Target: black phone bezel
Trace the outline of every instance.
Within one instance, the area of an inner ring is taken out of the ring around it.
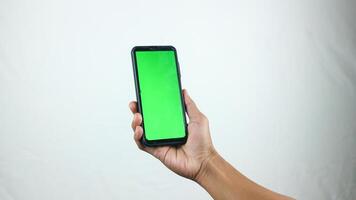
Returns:
[[[168,145],[173,146],[181,145],[186,143],[188,136],[188,130],[186,118],[186,110],[184,102],[184,100],[182,92],[181,81],[180,69],[177,54],[175,47],[171,46],[136,46],[132,48],[131,53],[132,62],[134,75],[137,105],[138,112],[141,113],[142,117],[142,123],[141,125],[143,129],[143,136],[141,139],[141,143],[146,146],[164,146]],[[148,140],[145,135],[144,120],[144,115],[141,102],[140,87],[140,85],[138,77],[138,72],[136,59],[136,55],[135,55],[137,51],[174,51],[178,81],[181,101],[182,105],[183,113],[183,117],[185,125],[185,136],[181,138],[164,139],[156,140]]]

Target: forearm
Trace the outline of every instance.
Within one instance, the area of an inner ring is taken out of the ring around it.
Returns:
[[[196,182],[200,184],[215,200],[243,199],[290,199],[287,197],[271,191],[257,184],[250,180],[239,172],[232,166],[227,162],[217,153],[215,153],[203,164],[200,172],[196,178]]]

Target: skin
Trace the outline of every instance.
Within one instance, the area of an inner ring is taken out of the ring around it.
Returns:
[[[220,156],[213,146],[210,134],[208,118],[200,111],[195,103],[188,94],[186,90],[183,90],[184,101],[189,119],[188,128],[188,138],[186,144],[176,147],[171,146],[155,147],[147,147],[142,145],[140,141],[143,134],[143,130],[141,126],[142,120],[141,114],[137,112],[137,102],[134,101],[130,102],[129,107],[133,114],[133,118],[131,126],[134,132],[134,139],[138,148],[150,154],[162,162],[168,168],[180,176],[190,179],[196,182],[200,185],[216,200],[244,199],[292,199],[288,197],[269,190],[253,182],[238,171]]]

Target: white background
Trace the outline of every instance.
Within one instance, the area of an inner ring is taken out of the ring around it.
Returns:
[[[173,174],[152,157],[138,150],[134,143],[130,126],[132,116],[127,107],[129,101],[135,99],[130,50],[134,45],[173,45],[177,48],[181,67],[183,85],[209,119],[214,143],[219,152],[240,171],[255,181],[273,190],[301,199],[356,199],[356,1],[316,1],[304,0],[296,1],[278,0],[268,1],[240,0],[200,1],[186,0],[174,1],[62,0],[55,1],[41,0],[0,0],[0,200],[34,200],[161,199],[210,199],[209,195],[195,183]]]

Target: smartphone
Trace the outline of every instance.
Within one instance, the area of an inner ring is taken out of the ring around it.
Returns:
[[[138,109],[138,112],[141,113],[143,121],[141,125],[143,129],[143,135],[141,142],[146,146],[183,145],[186,141],[188,135],[184,102],[182,93],[180,77],[180,72],[176,49],[172,46],[136,46],[131,51]]]

